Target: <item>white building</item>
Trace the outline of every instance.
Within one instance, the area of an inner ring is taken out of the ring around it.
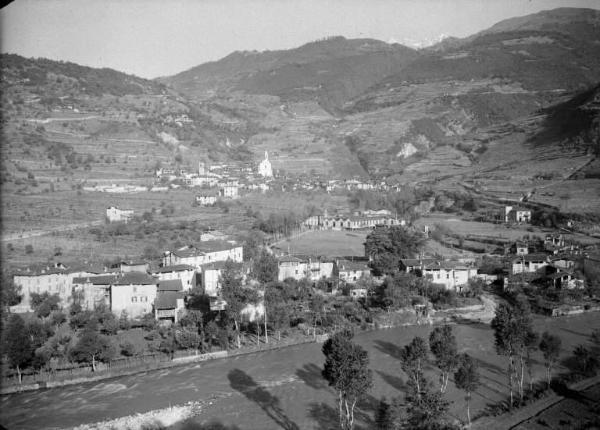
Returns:
[[[511,263],[511,274],[528,273],[536,273],[540,269],[548,265],[549,263],[547,256],[544,254],[527,254],[514,258]]]
[[[306,278],[307,268],[307,262],[296,257],[290,256],[284,256],[279,258],[278,265],[279,268],[278,273],[278,280],[282,281],[289,278],[292,278],[296,280],[300,280]]]
[[[60,302],[63,307],[69,306],[72,302],[74,279],[85,276],[95,276],[105,272],[103,268],[68,268],[59,263],[52,266],[47,266],[23,269],[18,271],[13,274],[13,283],[21,288],[21,294],[22,298],[20,304],[11,307],[11,312],[21,313],[31,311],[31,294],[34,293],[40,294],[45,293],[54,294],[58,294]]]
[[[361,261],[337,260],[338,275],[339,279],[348,283],[354,283],[360,279],[365,278],[370,276],[370,269],[368,266],[367,262]]]
[[[269,152],[265,151],[265,159],[260,162],[258,168],[258,174],[263,177],[268,178],[273,177],[272,167],[270,162],[268,158],[268,153]]]
[[[153,311],[153,307],[157,294],[157,280],[147,274],[136,272],[129,272],[116,277],[115,281],[112,282],[110,288],[110,306],[111,310],[114,314],[119,315],[125,310],[130,318],[137,318]]]
[[[106,209],[106,216],[109,222],[128,222],[134,215],[134,210],[122,210],[117,208],[113,206]]]
[[[468,284],[469,279],[476,278],[477,276],[477,269],[473,267],[469,267],[452,262],[442,261],[437,261],[423,266],[421,270],[424,277],[428,277],[434,284],[441,284],[447,289],[459,292],[462,288]]]
[[[201,270],[202,265],[222,261],[226,261],[230,259],[235,262],[243,263],[243,247],[241,246],[224,241],[210,241],[202,242],[196,246],[189,246],[173,251],[167,251],[163,257],[163,267],[185,264],[195,267],[197,271]]]
[[[184,291],[187,291],[193,288],[196,284],[196,269],[194,266],[183,264],[173,265],[159,268],[152,271],[152,275],[160,281],[176,280],[180,280]]]

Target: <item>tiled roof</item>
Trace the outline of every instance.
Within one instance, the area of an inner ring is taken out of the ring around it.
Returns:
[[[288,256],[290,255],[281,257],[278,259],[280,263],[300,263],[304,261],[302,259],[292,256]]]
[[[164,280],[158,281],[158,284],[157,291],[180,291],[183,289],[181,280],[179,279],[175,279],[177,280]]]
[[[128,285],[132,284],[143,285],[156,284],[157,282],[156,278],[152,277],[145,273],[137,272],[128,272],[118,276],[113,285]]]
[[[338,262],[338,267],[340,271],[344,271],[349,270],[353,271],[362,270],[370,270],[368,266],[366,261],[358,261],[342,260]]]
[[[102,276],[97,276],[77,277],[73,279],[73,284],[85,284],[90,283],[93,285],[109,285],[113,283],[118,275],[100,275]]]
[[[166,266],[158,268],[152,270],[152,273],[167,273],[181,271],[195,270],[195,267],[190,265],[184,264],[177,264],[179,265]]]
[[[170,291],[166,291],[158,294],[155,300],[154,304],[156,309],[158,310],[171,309],[175,309],[177,306],[177,300],[184,296],[179,292]]]

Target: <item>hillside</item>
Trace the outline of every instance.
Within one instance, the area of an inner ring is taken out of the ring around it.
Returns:
[[[295,49],[280,51],[250,52],[236,52],[218,61],[201,65],[169,78],[162,78],[161,82],[167,83],[178,91],[201,98],[209,97],[229,91],[241,90],[253,94],[266,94],[280,97],[282,101],[299,100],[317,100],[325,107],[334,109],[387,76],[393,74],[418,56],[416,51],[401,45],[390,45],[380,41],[369,39],[361,39],[349,40],[342,37],[335,37],[309,43]]]
[[[328,38],[288,50],[257,52],[235,52],[218,61],[204,64],[170,77],[149,81],[107,69],[97,69],[40,59],[26,59],[12,55],[2,56],[3,186],[11,192],[27,193],[76,187],[83,183],[150,181],[156,163],[194,167],[198,161],[259,160],[266,149],[277,171],[302,174],[324,173],[334,177],[368,176],[389,179],[393,182],[426,184],[440,190],[476,190],[493,196],[518,197],[541,187],[557,197],[543,200],[550,205],[570,207],[568,196],[577,176],[595,180],[598,113],[597,106],[600,69],[600,13],[594,10],[563,8],[504,21],[464,39],[448,38],[437,45],[420,51],[371,39]],[[585,200],[571,206],[587,211]],[[585,186],[594,193],[595,182]]]

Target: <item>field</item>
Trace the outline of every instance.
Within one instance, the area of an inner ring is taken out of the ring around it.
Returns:
[[[194,420],[176,428],[196,428],[200,424],[215,420],[227,425],[236,425],[241,429],[323,429],[336,428],[336,396],[320,375],[323,362],[320,344],[306,344],[275,351],[265,352],[125,377],[109,381],[6,396],[1,399],[2,413],[1,424],[13,429],[57,428],[105,420],[194,401],[207,402],[202,411]],[[400,369],[399,349],[416,335],[427,337],[432,327],[414,326],[357,334],[354,339],[368,351],[375,384],[366,400],[360,404],[357,414],[358,429],[372,428],[374,408],[378,398],[401,396],[406,389],[406,377]],[[505,373],[507,360],[495,354],[492,331],[487,324],[455,325],[460,352],[467,352],[476,358],[481,372],[481,385],[473,395],[471,409],[474,416],[478,415],[489,405],[504,399],[508,391]],[[534,325],[537,331],[549,330],[562,338],[562,354],[567,356],[577,344],[584,343],[592,329],[600,327],[599,315],[592,313],[585,315],[560,319],[537,318]],[[445,398],[451,401],[450,417],[460,420],[465,419],[464,393],[456,390],[451,379]],[[534,379],[544,378],[543,359],[539,352],[534,354]],[[438,371],[427,364],[426,373],[430,380],[437,381]]]
[[[443,225],[452,233],[465,236],[469,235],[476,236],[498,237],[513,241],[520,239],[524,236],[537,237],[544,238],[546,234],[555,232],[524,224],[517,226],[508,226],[504,224],[498,224],[463,220],[454,215],[435,214],[423,217],[415,221],[415,225],[420,226],[428,225],[431,228],[437,224]],[[578,241],[585,244],[596,243],[599,241],[581,234],[565,234],[565,239]]]
[[[288,252],[292,254],[339,257],[344,256],[353,256],[364,257],[364,242],[368,232],[357,232],[324,230],[322,231],[310,231],[303,233],[296,237],[278,242],[274,247],[284,252]]]

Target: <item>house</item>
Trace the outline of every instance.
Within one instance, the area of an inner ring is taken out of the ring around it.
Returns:
[[[200,237],[200,241],[203,242],[221,240],[225,240],[229,237],[226,234],[220,231],[216,230],[210,230],[212,231],[207,231],[201,234]]]
[[[365,288],[354,287],[352,288],[351,288],[349,293],[351,298],[354,300],[357,300],[361,298],[366,298],[367,296],[367,289]]]
[[[239,186],[236,184],[225,184],[220,187],[219,192],[219,196],[228,199],[237,199],[239,196]]]
[[[216,262],[212,263],[206,264],[201,267],[201,284],[204,291],[204,294],[210,297],[217,297],[220,293],[221,287],[220,282],[221,272],[226,262]]]
[[[504,217],[505,222],[530,223],[531,221],[531,210],[524,208],[509,206],[505,206]]]
[[[199,272],[203,264],[211,263],[221,261],[226,261],[230,259],[235,262],[243,262],[243,247],[236,244],[232,244],[225,241],[206,241],[194,246],[189,246],[181,248],[175,251],[166,251],[162,260],[163,267],[184,264],[194,266]]]
[[[334,261],[327,261],[326,259],[319,257],[309,257],[308,262],[306,268],[306,277],[311,281],[315,282],[323,278],[328,278],[332,277],[334,268]]]
[[[511,248],[511,252],[519,256],[523,255],[527,255],[529,252],[529,246],[527,242],[518,241],[513,244]]]
[[[431,279],[432,283],[443,285],[445,289],[452,290],[460,292],[467,285],[469,280],[477,277],[477,269],[474,267],[469,267],[457,262],[449,261],[435,261],[435,262],[424,265],[421,269],[423,276]]]
[[[140,272],[147,273],[149,269],[149,265],[148,262],[140,260],[130,260],[128,261],[121,261],[113,265],[112,267],[122,272]]]
[[[541,269],[549,264],[548,259],[546,254],[529,254],[516,257],[511,260],[511,274],[526,273],[534,273]]]
[[[416,273],[420,276],[422,274],[422,270],[424,266],[437,262],[438,260],[431,258],[423,258],[421,259],[401,259],[399,262],[399,269],[407,273]]]
[[[195,201],[201,206],[210,206],[215,205],[218,199],[218,194],[216,191],[212,190],[205,190],[200,194],[195,197]]]
[[[196,268],[193,266],[184,264],[175,265],[162,267],[152,270],[152,276],[157,278],[159,281],[174,280],[178,280],[181,282],[183,290],[187,291],[196,286],[197,280]]]
[[[305,278],[307,273],[307,262],[299,258],[292,256],[283,256],[278,259],[278,280],[282,281],[289,278],[292,278],[296,280],[300,280]]]
[[[339,279],[345,282],[349,283],[353,283],[362,278],[370,277],[370,269],[367,261],[359,261],[341,260],[336,261]]]
[[[35,266],[15,271],[13,274],[13,283],[21,288],[21,301],[18,305],[11,307],[11,312],[19,313],[31,311],[31,294],[34,293],[40,294],[45,293],[54,294],[58,294],[62,306],[66,307],[72,303],[73,295],[73,280],[78,277],[89,276],[95,276],[106,272],[104,268],[99,268],[90,266],[72,267],[67,267],[60,263],[52,265]]]
[[[154,301],[154,307],[155,319],[162,321],[170,321],[174,323],[178,323],[179,314],[184,308],[184,295],[181,281],[178,279],[174,280],[170,280],[158,281],[157,288],[157,295]]]
[[[157,295],[157,279],[152,277],[147,274],[138,272],[127,272],[117,276],[110,286],[110,306],[111,310],[114,314],[119,315],[125,310],[130,318],[137,318],[153,311],[153,305]]]
[[[73,279],[73,290],[78,302],[83,309],[92,310],[99,306],[104,305],[110,309],[110,288],[113,282],[115,282],[117,275],[113,274],[108,275],[78,277]]]
[[[106,217],[109,222],[127,222],[134,217],[134,210],[122,210],[112,206],[106,209]]]
[[[155,319],[159,321],[169,321],[173,323],[177,323],[181,312],[185,309],[183,294],[181,292],[168,291],[158,294],[154,301],[154,311]]]

